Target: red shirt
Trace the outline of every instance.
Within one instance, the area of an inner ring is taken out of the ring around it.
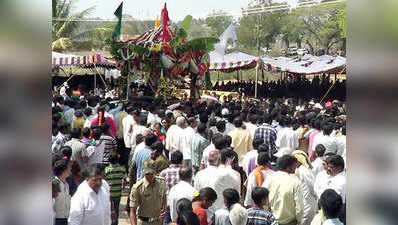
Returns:
[[[198,217],[200,221],[200,225],[208,225],[207,218],[207,213],[206,209],[205,209],[201,207],[197,207],[199,208],[194,208],[193,211]]]

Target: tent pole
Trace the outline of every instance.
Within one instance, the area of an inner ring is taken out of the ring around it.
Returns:
[[[126,100],[129,100],[130,88],[130,74],[128,74],[127,77],[127,87]]]
[[[255,81],[256,79],[255,83],[256,81],[255,86],[255,98],[257,98],[258,86],[257,81],[258,83],[258,69],[256,66],[256,75],[255,79],[256,77]]]
[[[220,78],[219,77],[219,71],[217,71],[217,81],[218,83]]]
[[[95,96],[96,88],[96,74],[94,74],[94,94]]]
[[[98,70],[98,69],[94,63],[94,69],[95,67],[96,71],[103,82],[105,86],[106,89],[108,89],[107,85],[105,81],[102,77],[99,71]]]

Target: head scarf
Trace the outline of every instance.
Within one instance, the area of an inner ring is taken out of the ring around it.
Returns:
[[[308,156],[304,151],[300,150],[294,150],[296,151],[292,151],[294,152],[292,153],[295,158],[303,165],[308,168],[312,169],[312,166],[310,160]]]

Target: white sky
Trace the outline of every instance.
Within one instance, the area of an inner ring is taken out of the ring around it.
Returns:
[[[134,18],[141,19],[155,19],[156,15],[160,15],[161,9],[166,1],[170,19],[175,21],[182,20],[187,15],[191,15],[195,18],[203,17],[215,10],[215,11],[222,10],[227,12],[240,13],[241,8],[247,6],[250,0],[124,0],[123,7],[123,13],[132,15]],[[113,14],[116,9],[121,2],[121,0],[78,0],[75,5],[75,11],[79,11],[96,5],[95,11],[89,17],[99,17],[102,19],[113,19],[115,18]],[[275,0],[275,2],[286,1],[297,1],[295,0]]]

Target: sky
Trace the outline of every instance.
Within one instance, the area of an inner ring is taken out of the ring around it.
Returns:
[[[240,13],[242,7],[246,7],[251,0],[124,0],[123,7],[123,13],[132,15],[136,19],[144,20],[149,19],[154,20],[158,14],[159,16],[164,4],[166,1],[170,19],[174,21],[182,20],[187,15],[191,15],[195,18],[202,18],[206,15],[212,12],[221,10],[233,13]],[[90,16],[91,18],[96,17],[103,19],[114,19],[115,17],[113,14],[117,7],[123,1],[119,0],[77,0],[74,11],[80,11],[90,7],[95,6],[95,11]],[[276,0],[279,1],[295,1],[293,0]]]

